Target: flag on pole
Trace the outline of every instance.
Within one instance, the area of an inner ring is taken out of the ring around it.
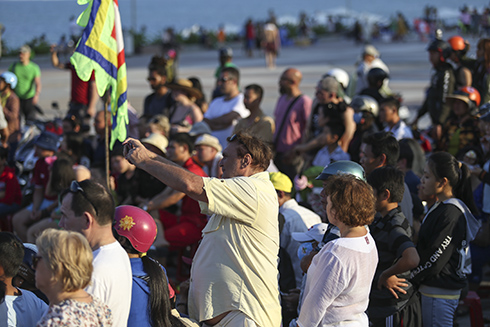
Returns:
[[[116,139],[122,141],[126,140],[126,127],[128,123],[127,98],[127,80],[123,36],[118,4],[118,0],[78,0],[79,5],[89,4],[87,8],[80,16],[77,22],[80,26],[85,27],[83,33],[71,58],[71,62],[81,80],[88,81],[94,71],[97,89],[101,97],[106,91],[110,89],[111,103],[112,125],[111,150]]]

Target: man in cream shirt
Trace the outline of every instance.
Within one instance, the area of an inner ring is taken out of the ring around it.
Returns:
[[[201,177],[184,170],[168,161],[149,152],[136,140],[130,139],[125,142],[125,155],[130,162],[152,174],[171,187],[185,193],[192,198],[199,201],[202,212],[212,216],[203,231],[203,239],[193,261],[189,294],[189,315],[206,326],[264,326],[279,327],[281,323],[281,311],[279,302],[277,260],[279,245],[277,194],[266,171],[272,156],[270,148],[257,138],[243,133],[239,133],[228,138],[228,145],[223,152],[223,158],[220,164],[223,171],[223,179]]]

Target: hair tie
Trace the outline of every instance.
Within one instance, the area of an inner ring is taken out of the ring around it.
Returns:
[[[461,182],[462,178],[462,164],[463,166],[462,162],[458,161],[458,183]]]

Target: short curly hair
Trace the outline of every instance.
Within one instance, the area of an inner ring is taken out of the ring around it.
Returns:
[[[353,227],[368,225],[373,222],[375,213],[375,200],[371,186],[367,183],[348,173],[343,175],[334,175],[325,181],[324,192],[325,196],[330,196],[330,200],[332,204],[332,209],[336,215],[336,219],[348,226]]]
[[[93,270],[92,260],[93,256],[90,246],[86,238],[82,234],[63,230],[47,229],[38,238],[36,242],[38,248],[39,254],[44,260],[56,279],[61,280],[63,291],[68,292],[72,292],[87,287],[90,282]]]

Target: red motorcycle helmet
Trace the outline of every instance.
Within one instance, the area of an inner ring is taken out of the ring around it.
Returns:
[[[449,38],[448,42],[451,46],[451,47],[454,51],[458,51],[465,50],[467,46],[467,44],[464,39],[460,36],[454,36],[450,38]]]
[[[138,207],[126,205],[116,207],[115,211],[114,228],[117,234],[127,238],[135,250],[141,253],[147,252],[155,240],[157,232],[157,227],[154,220],[150,214]]]
[[[457,57],[461,59],[468,51],[470,46],[468,42],[464,40],[461,36],[454,36],[450,38],[449,38],[448,42],[450,45],[453,51],[457,56]]]
[[[471,101],[473,101],[477,108],[480,105],[481,99],[480,93],[474,88],[470,86],[463,86],[465,87],[461,87],[458,91],[465,93]]]

